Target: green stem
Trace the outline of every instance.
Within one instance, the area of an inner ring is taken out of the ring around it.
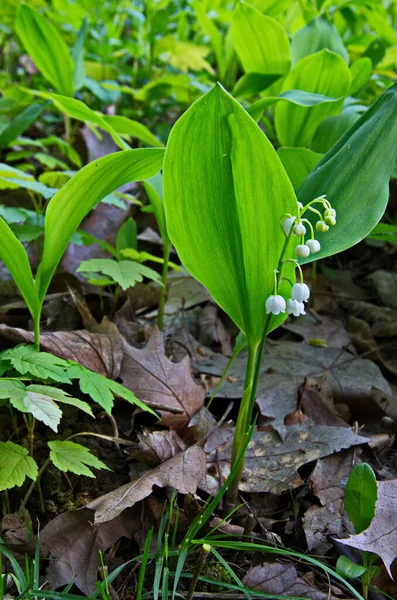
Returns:
[[[159,300],[158,309],[157,324],[159,329],[163,331],[164,323],[164,310],[166,298],[167,290],[167,279],[169,267],[169,259],[171,247],[167,244],[164,248],[164,260],[163,264],[161,282],[162,280],[162,286]]]
[[[33,315],[34,336],[34,345],[36,350],[40,352],[40,318],[41,310],[39,313],[34,316]]]
[[[249,344],[243,395],[234,433],[233,442],[231,464],[232,469],[241,453],[246,441],[250,427],[252,415],[252,389],[254,381],[257,352],[258,348],[258,343],[253,344]],[[244,465],[244,458],[240,464],[232,480],[226,493],[225,505],[225,509],[228,513],[234,507],[238,492],[238,487]]]

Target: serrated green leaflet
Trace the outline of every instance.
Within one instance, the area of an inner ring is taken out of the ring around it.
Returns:
[[[397,84],[394,84],[370,107],[327,153],[304,182],[298,193],[298,200],[305,204],[318,195],[326,194],[337,213],[337,224],[325,234],[316,234],[322,246],[320,252],[301,261],[305,262],[331,255],[346,249],[357,243],[369,234],[382,217],[388,201],[389,193],[389,180],[394,168],[397,154]]]
[[[351,76],[350,71],[345,61],[339,55],[326,50],[321,51],[302,58],[285,78],[281,91],[296,90],[302,90],[306,92],[325,95],[331,98],[342,98],[349,93],[351,82]],[[301,147],[309,146],[316,130],[320,123],[327,117],[339,113],[341,109],[343,100],[336,102],[326,103],[309,108],[295,106],[289,103],[279,103],[275,110],[275,123],[280,144],[284,146]]]
[[[277,75],[282,75],[288,72],[290,65],[290,53],[288,37],[283,27],[274,19],[264,15],[255,8],[244,2],[239,2],[233,14],[232,23],[232,37],[234,46],[246,73],[255,73]]]
[[[24,405],[28,411],[33,417],[42,422],[56,432],[57,432],[59,423],[62,416],[62,412],[54,400],[48,396],[43,394],[27,390],[22,399]]]
[[[110,470],[103,462],[96,457],[85,447],[79,444],[69,441],[52,441],[47,443],[50,449],[50,458],[54,465],[60,470],[64,472],[72,472],[78,475],[84,475],[88,477],[96,477],[89,467],[93,467],[97,469],[103,469]]]
[[[35,480],[38,473],[38,468],[36,462],[28,454],[28,450],[23,447],[9,441],[7,442],[0,442],[0,491],[13,488],[13,487],[22,485],[27,477]]]
[[[26,346],[22,345],[1,353],[1,359],[9,360],[14,368],[23,375],[28,374],[41,380],[50,379],[63,383],[71,383],[64,370],[68,366],[68,362],[51,354],[44,352],[39,352],[35,350],[34,346]]]
[[[235,100],[218,85],[190,108],[180,119],[172,130],[167,147],[164,168],[164,199],[169,235],[183,263],[193,276],[206,286],[212,296],[229,315],[252,343],[259,341],[262,333],[266,298],[272,293],[274,272],[285,240],[278,220],[284,213],[297,211],[294,192],[275,150],[256,124]]]
[[[74,65],[70,55],[69,50],[63,39],[52,24],[31,8],[21,3],[17,12],[16,24],[15,22],[16,31],[29,55],[31,56],[34,62],[43,75],[61,94],[68,96],[72,96],[74,92],[74,86],[73,77]]]
[[[78,379],[80,388],[82,392],[88,395],[109,414],[111,414],[114,402],[113,394],[105,383],[109,380],[94,372],[84,368],[77,364],[71,366],[68,370],[68,375],[74,379]]]
[[[123,184],[138,180],[148,179],[161,169],[163,160],[164,149],[141,149],[112,154],[89,164],[82,169],[61,189],[54,196],[49,203],[45,217],[45,239],[43,257],[37,273],[36,286],[39,301],[43,301],[51,279],[69,241],[84,217],[98,202]]]
[[[102,273],[109,276],[124,290],[134,286],[138,282],[142,282],[144,276],[161,284],[161,280],[158,273],[142,264],[128,260],[117,261],[112,259],[89,259],[81,263],[76,272],[91,273]]]
[[[90,407],[87,403],[71,396],[65,392],[61,389],[50,386],[46,386],[42,385],[33,384],[28,386],[28,390],[34,392],[46,395],[58,402],[79,408],[81,410],[92,417],[94,416]]]

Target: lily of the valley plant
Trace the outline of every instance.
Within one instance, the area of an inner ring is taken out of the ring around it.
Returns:
[[[304,182],[297,195],[275,150],[255,121],[221,86],[217,85],[186,112],[174,126],[167,145],[163,171],[165,209],[169,236],[186,268],[206,287],[212,296],[246,336],[248,351],[244,391],[235,431],[232,453],[232,467],[242,453],[251,425],[266,335],[281,324],[288,314],[298,316],[305,313],[305,303],[309,298],[310,290],[303,280],[301,264],[340,252],[364,238],[381,218],[388,199],[388,183],[396,157],[397,123],[397,85],[391,87],[343,137],[328,152]],[[234,506],[243,464],[243,460],[228,490],[227,507]]]

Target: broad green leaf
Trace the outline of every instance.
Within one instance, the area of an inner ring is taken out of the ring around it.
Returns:
[[[130,248],[137,249],[137,225],[134,219],[133,220],[130,216],[123,224],[120,228],[117,234],[116,243],[116,254],[119,255],[123,249]]]
[[[88,477],[95,477],[94,473],[88,467],[110,470],[105,464],[91,453],[88,448],[76,443],[69,441],[54,440],[47,443],[50,449],[50,458],[54,465],[60,470],[64,472],[72,472],[78,475],[84,475]]]
[[[155,271],[139,263],[128,260],[117,261],[112,259],[89,259],[81,263],[76,272],[89,273],[101,273],[111,277],[113,281],[117,283],[124,290],[134,286],[138,282],[142,282],[144,277],[151,279],[157,283],[161,283],[160,275]]]
[[[344,59],[346,63],[349,63],[349,54],[338,31],[335,26],[324,17],[321,16],[316,18],[305,26],[297,31],[292,38],[291,47],[292,61],[294,65],[306,56],[316,53],[324,48],[338,54]]]
[[[65,374],[65,369],[68,365],[68,362],[47,352],[37,352],[33,346],[20,345],[12,349],[4,351],[0,354],[1,360],[9,360],[14,368],[22,375],[29,374],[38,379],[50,379],[62,383],[70,383],[70,378]]]
[[[68,48],[63,39],[52,24],[31,8],[24,4],[20,4],[17,13],[15,28],[26,50],[33,60],[35,64],[42,74],[55,88],[60,93],[66,96],[73,96],[74,92],[73,74],[74,66]]]
[[[284,240],[279,223],[281,216],[287,212],[294,214],[296,202],[291,184],[274,149],[263,133],[246,112],[219,84],[189,108],[172,129],[167,147],[164,168],[164,196],[168,233],[184,265],[193,276],[206,286],[211,295],[247,336],[250,343],[258,342],[262,333],[266,299],[273,291],[273,271],[277,266]]]
[[[55,432],[57,432],[62,414],[62,412],[54,400],[48,396],[43,394],[27,390],[25,393],[20,394],[20,398],[29,413],[33,415],[33,417],[42,422],[49,427]],[[9,399],[13,405],[13,397]],[[15,392],[13,395],[16,396]]]
[[[58,402],[76,407],[92,417],[94,416],[90,407],[87,403],[71,396],[67,393],[61,389],[50,386],[32,384],[27,387],[28,391],[34,392],[46,395]]]
[[[211,42],[212,48],[216,57],[217,64],[218,66],[220,79],[223,80],[225,73],[225,57],[223,39],[222,33],[218,29],[213,19],[207,13],[207,9],[204,2],[200,0],[193,0],[193,8],[199,24],[203,31],[209,38]]]
[[[130,148],[126,142],[122,139],[105,119],[104,115],[96,111],[92,110],[82,101],[66,96],[48,92],[33,90],[25,90],[34,96],[36,96],[51,100],[56,108],[62,113],[73,119],[81,121],[85,123],[94,125],[109,133],[116,145],[123,150],[129,150]]]
[[[164,144],[153,134],[150,131],[145,125],[136,121],[123,116],[104,116],[103,119],[113,130],[122,135],[127,135],[136,138],[153,147],[164,147]]]
[[[33,176],[20,170],[0,162],[0,189],[14,189],[20,187],[27,189],[40,194],[46,199],[48,199],[52,197],[56,191],[56,189],[49,188],[43,184],[36,181]]]
[[[384,223],[380,223],[375,226],[373,230],[367,235],[367,239],[372,239],[384,241],[392,243],[397,243],[397,225],[393,225]]]
[[[351,559],[344,555],[343,555],[338,558],[336,565],[336,570],[338,574],[344,577],[351,578],[355,579],[360,577],[367,569],[363,566],[353,562]]]
[[[295,191],[299,189],[303,182],[314,168],[323,156],[323,154],[318,154],[307,148],[288,148],[282,147],[277,151],[282,163],[293,186]]]
[[[303,107],[312,107],[324,104],[337,103],[339,107],[343,98],[333,98],[322,94],[306,92],[301,90],[296,90],[294,89],[283,92],[278,96],[269,96],[261,99],[252,104],[248,109],[248,113],[257,121],[259,120],[264,110],[268,107],[279,102],[286,102]]]
[[[303,184],[298,193],[298,199],[304,204],[324,193],[337,212],[337,224],[325,234],[317,234],[321,245],[320,252],[301,262],[306,262],[343,251],[365,238],[380,220],[387,205],[389,194],[389,180],[394,168],[397,154],[397,84],[393,84],[336,143],[318,164]]]
[[[372,468],[365,462],[355,466],[349,476],[345,489],[345,509],[355,529],[356,535],[368,528],[375,514],[375,508],[378,494],[376,477]]]
[[[320,124],[312,140],[311,145],[312,150],[316,152],[325,153],[336,143],[345,132],[349,130],[360,117],[367,108],[360,105],[354,105],[348,107],[339,115],[328,117]]]
[[[350,95],[354,95],[362,89],[367,82],[371,76],[372,72],[372,63],[369,57],[362,57],[353,63],[350,68],[352,80],[351,82]]]
[[[244,97],[248,97],[254,95],[256,95],[269,87],[281,76],[277,75],[272,75],[256,73],[249,73],[242,76],[236,83],[232,93],[235,98]]]
[[[27,477],[35,481],[38,474],[38,466],[32,457],[30,457],[27,449],[10,441],[5,442],[0,442],[0,491],[13,488],[13,487],[22,485]]]
[[[316,54],[312,54],[300,60],[284,80],[282,92],[289,90],[302,90],[307,92],[325,95],[332,98],[340,98],[346,96],[350,90],[351,77],[349,69],[346,63],[339,55],[327,50],[322,50]],[[309,146],[315,132],[320,123],[327,117],[339,113],[342,106],[343,100],[338,102],[321,104],[310,108],[306,108],[285,103],[280,103],[275,110],[275,122],[280,145],[292,147],[298,146],[302,147]]]
[[[160,149],[139,149],[109,155],[92,162],[82,169],[54,195],[48,205],[45,217],[45,240],[42,260],[38,270],[36,281],[37,289],[40,301],[44,299],[49,284],[59,262],[73,234],[77,229],[83,219],[97,203],[120,186],[130,182],[147,179],[160,170],[162,166],[164,151]]]
[[[84,59],[84,46],[87,33],[88,23],[88,19],[89,18],[85,17],[78,33],[76,41],[72,50],[72,56],[74,64],[74,82],[75,90],[79,90],[84,83],[85,78]]]
[[[233,14],[231,32],[235,49],[246,73],[281,75],[288,73],[290,65],[290,51],[288,37],[283,27],[274,19],[264,15],[255,8],[244,2],[239,2]]]
[[[28,258],[25,249],[21,243],[4,220],[0,217],[0,236],[1,240],[0,247],[0,258],[5,265],[18,288],[31,314],[36,315],[39,309],[39,303],[34,283],[33,276]]]
[[[1,130],[0,137],[0,148],[4,148],[8,146],[19,136],[33,123],[37,120],[40,115],[50,103],[48,102],[37,102],[27,107],[11,121],[11,123]]]
[[[171,244],[170,243],[167,231],[166,220],[164,206],[162,184],[162,177],[161,173],[158,173],[149,180],[143,182],[143,185],[156,218],[162,240],[165,245]]]

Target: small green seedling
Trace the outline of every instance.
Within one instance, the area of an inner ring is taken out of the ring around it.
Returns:
[[[357,535],[369,527],[375,515],[375,508],[378,494],[376,477],[374,472],[368,464],[362,463],[354,467],[348,479],[345,489],[345,509],[352,524]],[[345,555],[339,557],[336,567],[338,573],[344,577],[351,579],[361,579],[363,596],[367,600],[370,583],[379,572],[379,568],[375,563],[378,559],[377,555],[372,552],[361,552],[362,560],[362,564],[357,564]]]

